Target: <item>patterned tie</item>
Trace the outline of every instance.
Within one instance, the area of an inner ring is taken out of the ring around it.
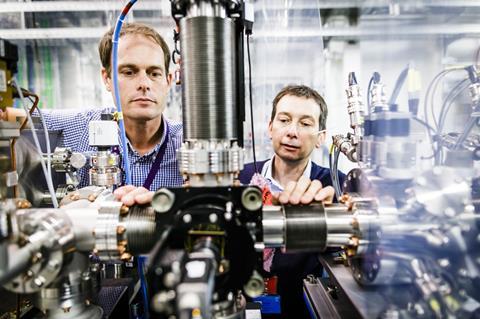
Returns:
[[[264,205],[272,205],[272,193],[271,193],[268,181],[261,175],[256,172],[252,177],[251,182],[250,180],[250,185],[255,185],[260,187],[262,191],[262,197]],[[270,272],[271,267],[275,250],[271,248],[265,248],[263,252],[263,266],[265,271]]]

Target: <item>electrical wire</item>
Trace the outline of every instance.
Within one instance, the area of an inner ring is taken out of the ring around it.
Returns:
[[[58,203],[55,192],[53,186],[52,176],[48,174],[46,166],[45,160],[42,155],[42,151],[36,132],[30,113],[30,111],[27,106],[25,102],[25,98],[22,90],[19,86],[14,78],[12,77],[11,82],[15,87],[19,95],[22,102],[22,105],[27,116],[28,120],[31,124],[32,135],[34,140],[35,145],[40,156],[41,165],[47,184],[48,189],[51,197],[54,208],[58,208]],[[38,105],[37,108],[38,110]]]
[[[49,133],[46,124],[43,114],[40,109],[41,108],[37,108],[37,111],[41,120],[42,127],[44,131],[45,140],[46,146],[47,168],[48,175],[52,177],[51,166],[51,149]]]
[[[417,117],[413,116],[412,115],[412,119],[415,121],[416,121],[422,125],[427,129],[434,133],[436,133],[435,129],[424,121]]]
[[[425,120],[428,124],[428,106],[430,103],[430,109],[434,123],[435,127],[438,128],[438,123],[436,119],[435,113],[434,100],[435,93],[440,80],[449,73],[455,71],[462,70],[466,69],[463,67],[452,67],[444,70],[437,74],[429,85],[426,92],[424,104]]]
[[[428,116],[428,106],[430,102],[433,87],[436,86],[437,81],[443,77],[445,75],[451,71],[449,70],[443,70],[435,76],[433,80],[432,80],[427,88],[424,104],[424,114],[426,123],[429,123]],[[438,126],[437,125],[434,119],[434,124],[436,128]],[[433,109],[431,109],[431,112],[433,112]],[[432,141],[431,138],[430,141]]]
[[[17,169],[15,146],[17,139],[18,138],[14,138],[11,143],[10,147],[11,159],[11,165],[12,171],[16,171]],[[30,92],[26,91],[30,96],[34,96],[35,99],[34,99],[32,107],[30,109],[30,116],[37,109],[39,98],[38,96]],[[25,118],[22,124],[19,129],[20,132],[25,128],[28,121],[28,117],[25,117]],[[14,190],[14,195],[15,197],[19,197],[18,185],[14,185],[13,192]]]
[[[339,179],[337,166],[335,162],[339,163],[338,162],[339,151],[337,155],[335,146],[332,142],[329,153],[329,164],[330,172],[332,183],[332,185],[334,188],[337,198],[342,194],[340,186],[338,179]],[[333,156],[337,158],[334,160]]]
[[[425,123],[430,126],[429,121],[428,110],[428,106],[431,98],[433,99],[433,91],[432,90],[434,86],[436,86],[438,81],[447,74],[454,71],[460,70],[464,70],[464,67],[453,67],[446,69],[437,74],[434,78],[430,83],[428,87],[425,95],[424,106],[424,111]],[[438,152],[435,146],[434,136],[430,130],[427,130],[427,136],[428,134],[430,144],[432,148],[434,154],[437,154]],[[434,122],[435,127],[438,128],[438,123],[436,123],[435,117],[436,116],[432,115]],[[432,114],[434,113],[433,100],[431,104],[431,110]]]
[[[433,154],[429,157],[425,157],[422,159],[434,158],[436,166],[440,164],[442,160],[442,150],[441,139],[439,138],[442,134],[446,119],[446,116],[458,95],[468,87],[468,79],[460,81],[449,93],[445,99],[440,110],[438,121],[435,115],[434,97],[440,79],[450,72],[457,70],[463,70],[466,68],[460,67],[456,67],[442,71],[438,74],[430,84],[427,90],[424,103],[424,108],[426,123],[428,125],[427,106],[429,104],[436,129],[434,132],[437,139],[435,142],[430,130],[427,131],[433,150]]]
[[[395,86],[388,103],[389,107],[390,106],[396,103],[396,101],[401,89],[402,88],[406,78],[407,78],[408,72],[410,68],[408,65],[407,67],[403,69],[401,73],[399,75],[395,84]]]
[[[458,96],[467,88],[468,88],[468,84],[469,80],[465,79],[457,84],[450,92],[445,99],[441,109],[439,120],[439,126],[437,130],[437,134],[441,136],[444,127],[447,115],[450,110],[451,107]]]
[[[137,0],[130,0],[125,6],[117,20],[114,30],[112,42],[113,43],[112,50],[112,73],[114,93],[117,109],[118,114],[121,115],[118,118],[118,123],[120,131],[120,135],[122,147],[122,158],[125,175],[125,184],[131,184],[131,180],[130,163],[128,155],[128,147],[126,137],[125,127],[123,118],[121,102],[119,89],[118,76],[118,46],[120,35],[121,29],[125,18],[129,11],[136,1]]]
[[[339,159],[340,151],[339,149],[335,147],[334,150],[334,159],[333,166],[334,164],[335,183],[335,189],[337,196],[341,196],[342,192],[342,190],[340,184],[338,170],[338,163]]]
[[[372,75],[369,81],[367,89],[367,114],[371,115],[371,86],[374,80],[374,75]]]
[[[144,298],[144,312],[145,318],[148,318],[148,298],[147,285],[145,276],[144,267],[145,263],[144,262],[145,256],[137,256],[137,262],[138,272],[140,280],[140,286],[142,291],[142,295]]]
[[[375,71],[372,75],[369,81],[367,89],[367,113],[369,116],[372,112],[371,107],[371,87],[373,83],[378,84],[380,81],[381,77],[379,73]]]
[[[255,146],[254,122],[253,119],[253,108],[252,87],[252,72],[250,50],[250,36],[247,32],[247,38],[246,36],[247,42],[247,55],[248,61],[249,83],[249,94],[250,110],[251,132],[252,148],[253,156],[253,160],[255,173],[259,173],[257,167],[256,153]]]

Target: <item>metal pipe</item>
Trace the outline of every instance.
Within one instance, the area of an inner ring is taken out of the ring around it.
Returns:
[[[325,207],[321,204],[317,205],[305,206],[266,206],[263,210],[263,221],[262,219],[264,241],[265,247],[283,247],[288,251],[292,252],[299,251],[323,251],[329,247],[337,247],[349,245],[351,236],[357,233],[355,217],[349,212],[346,206],[340,205],[333,205]]]

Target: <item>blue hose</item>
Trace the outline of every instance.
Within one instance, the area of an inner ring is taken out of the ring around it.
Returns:
[[[112,73],[114,94],[118,113],[122,114],[122,110],[118,82],[118,42],[121,30],[124,20],[130,9],[134,5],[137,0],[130,0],[123,9],[116,23],[113,35],[112,44],[113,42],[112,53]],[[120,133],[122,148],[123,163],[125,174],[125,184],[131,184],[130,162],[128,156],[128,146],[126,140],[126,135],[123,117],[123,115],[120,115],[118,120],[118,124],[120,129]],[[144,307],[144,318],[149,318],[148,299],[146,281],[143,269],[143,257],[138,256],[137,260],[138,272],[140,280],[142,294]]]
[[[137,269],[140,280],[140,287],[143,299],[144,309],[144,318],[149,318],[148,297],[146,280],[144,272],[144,264],[145,264],[144,260],[147,257],[143,256],[137,256]]]
[[[112,53],[112,71],[114,95],[116,101],[117,111],[120,115],[118,119],[118,123],[120,130],[120,135],[122,147],[122,152],[123,164],[125,175],[125,184],[131,184],[131,180],[130,163],[128,155],[128,147],[126,139],[126,135],[122,111],[118,82],[118,42],[120,35],[120,33],[124,20],[130,9],[137,0],[130,0],[127,4],[123,9],[116,23],[113,35],[112,44],[113,42]]]

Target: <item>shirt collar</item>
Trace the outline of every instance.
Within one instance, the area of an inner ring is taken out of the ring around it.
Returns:
[[[163,130],[161,139],[159,143],[157,143],[153,149],[143,155],[141,155],[135,150],[134,150],[128,137],[126,138],[128,147],[130,152],[134,155],[138,157],[146,157],[151,156],[157,153],[164,142],[166,138],[167,129],[168,121],[164,118],[166,117],[162,116]]]
[[[263,176],[270,181],[272,187],[272,191],[283,191],[283,187],[281,186],[279,182],[274,179],[272,173],[272,164],[275,157],[275,155],[273,155],[271,159],[267,160],[264,165],[261,172],[262,176]],[[310,179],[310,174],[312,166],[312,162],[309,158],[309,160],[305,169],[302,175],[307,178]]]

